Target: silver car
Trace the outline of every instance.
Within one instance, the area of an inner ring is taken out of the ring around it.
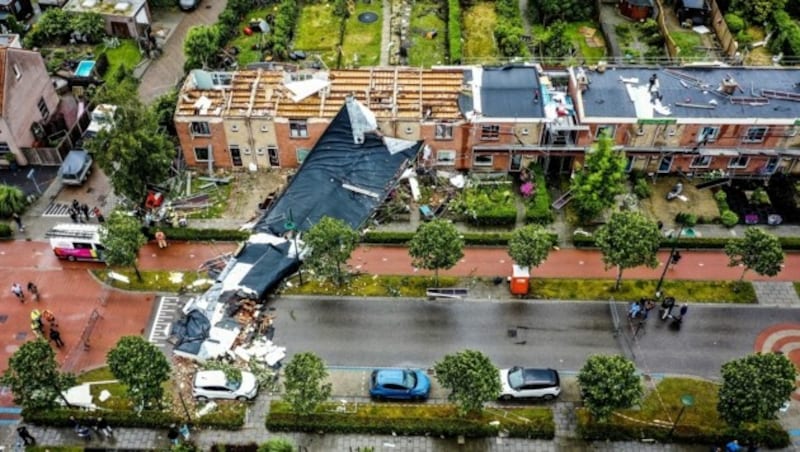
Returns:
[[[220,370],[211,370],[207,371],[198,371],[194,378],[192,391],[193,397],[200,401],[205,401],[211,399],[250,400],[254,399],[257,395],[258,387],[256,378],[252,373],[245,371],[241,371],[241,377],[240,381],[232,381],[227,379],[225,373]]]

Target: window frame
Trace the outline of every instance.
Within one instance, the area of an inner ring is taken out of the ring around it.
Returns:
[[[760,143],[764,141],[766,137],[769,130],[769,126],[750,126],[746,131],[746,132],[742,138],[742,143]],[[763,130],[758,138],[751,137],[751,133],[755,130]]]
[[[713,156],[709,155],[697,155],[692,158],[689,167],[692,168],[709,168],[713,160]],[[703,164],[702,163],[698,163],[698,159],[707,159],[707,163]]]
[[[473,157],[473,167],[493,167],[494,160],[494,156],[490,154],[475,154]],[[478,160],[479,158],[488,159],[488,162],[479,163]]]
[[[595,134],[594,139],[597,141],[605,130],[609,130],[611,132],[607,135],[613,140],[615,138],[616,130],[616,126],[614,125],[598,125],[596,131],[595,129]]]
[[[43,119],[48,119],[50,115],[50,112],[44,97],[40,97],[40,98],[37,103],[37,107]]]
[[[193,137],[201,136],[202,137],[206,137],[211,136],[210,124],[206,121],[191,121],[189,126],[190,132]]]
[[[436,166],[455,166],[456,158],[457,154],[455,150],[446,149],[442,150],[436,150]],[[440,157],[444,154],[453,156],[451,159],[443,159]]]
[[[207,146],[201,146],[197,147],[193,147],[193,152],[195,159],[196,162],[207,162],[210,160],[211,154],[211,149]],[[200,150],[205,151],[206,155],[204,159],[199,157],[198,152]]]
[[[481,141],[498,141],[500,137],[499,138],[500,132],[500,125],[496,124],[481,125],[481,133],[480,137]]]
[[[701,126],[697,136],[697,142],[699,143],[706,142],[710,142],[708,143],[714,142],[718,139],[721,128],[718,126]],[[712,129],[714,133],[707,135],[704,133],[706,129]]]
[[[298,164],[302,165],[310,152],[311,152],[311,149],[307,148],[296,148],[295,153]],[[300,156],[301,152],[305,152],[302,158]]]
[[[434,127],[435,131],[435,140],[453,140],[453,127],[452,123],[446,123],[442,122],[440,123],[436,123]]]
[[[734,157],[730,158],[728,163],[727,168],[734,169],[742,169],[747,168],[750,162],[750,156],[746,155],[741,155]],[[738,163],[742,160],[740,159],[744,159],[744,164],[742,165]]]
[[[289,119],[289,126],[290,138],[295,139],[304,139],[309,137],[308,124],[308,120],[304,119]]]

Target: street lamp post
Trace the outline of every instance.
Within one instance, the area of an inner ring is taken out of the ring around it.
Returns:
[[[693,406],[694,402],[694,397],[689,394],[685,394],[681,396],[681,405],[682,403],[681,409],[668,435],[669,438],[671,439],[674,432],[686,408]]]
[[[677,235],[674,237],[671,250],[666,263],[659,280],[655,292],[655,297],[660,298],[662,286],[668,269],[672,263],[674,258],[678,243],[679,238],[682,233],[684,225],[681,223],[678,230]]]
[[[183,391],[185,387],[184,383],[179,384],[179,398],[181,402],[186,418],[186,423],[188,424],[192,422],[190,413],[187,407],[185,400],[184,401]]]

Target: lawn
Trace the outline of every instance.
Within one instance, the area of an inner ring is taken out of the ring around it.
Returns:
[[[143,281],[139,281],[133,269],[114,269],[115,272],[124,275],[129,278],[130,283],[128,284],[115,280],[111,280],[110,285],[115,288],[136,291],[161,292],[178,293],[183,287],[186,292],[201,292],[207,289],[213,281],[207,279],[205,275],[199,272],[150,271],[140,271]],[[92,270],[93,274],[99,281],[106,281],[106,270]]]
[[[531,281],[531,294],[533,298],[541,299],[582,300],[603,300],[614,299],[620,301],[636,301],[643,297],[653,297],[658,280],[624,280],[624,274],[621,287],[618,291],[613,291],[614,281],[609,279],[543,279],[534,277]],[[750,283],[744,283],[738,291],[733,290],[738,284],[734,281],[682,281],[667,280],[663,283],[662,292],[676,298],[679,303],[684,301],[693,302],[756,303],[756,298],[754,290]]]
[[[446,63],[446,36],[447,30],[446,14],[443,1],[429,0],[421,0],[414,3],[411,18],[410,30],[411,36],[411,47],[408,53],[408,65],[416,67],[428,67]],[[437,36],[432,39],[428,39],[425,34],[430,31],[437,31]]]
[[[190,219],[203,219],[222,218],[229,205],[231,193],[233,189],[233,185],[238,182],[232,179],[232,183],[222,184],[213,184],[206,180],[200,179],[200,177],[205,177],[205,175],[199,174],[194,174],[191,180],[191,191],[192,195],[206,193],[209,195],[208,202],[208,207],[193,210],[187,209],[175,210],[179,217],[183,213]]]
[[[101,44],[96,47],[97,55],[105,50],[109,63],[108,68],[103,78],[107,83],[120,66],[124,65],[131,70],[138,65],[142,57],[137,44],[133,39],[119,39],[120,46],[113,48],[106,48],[105,44]]]
[[[744,63],[747,65],[758,66],[767,66],[772,65],[772,54],[764,45],[756,47],[747,53]],[[746,30],[746,34],[755,42],[763,41],[765,38],[765,32],[763,27],[749,26]]]
[[[702,50],[698,50],[696,46],[702,46],[702,37],[697,33],[693,31],[685,31],[671,30],[669,35],[674,39],[675,43],[680,49],[679,58],[695,60],[706,56],[706,52]]]
[[[282,293],[289,295],[336,295],[340,296],[417,297],[425,297],[427,288],[434,287],[455,287],[460,280],[455,277],[440,276],[437,286],[433,277],[411,276],[381,276],[365,274],[354,276],[344,285],[338,288],[332,283],[310,278],[305,272],[304,284],[300,287],[297,277],[293,278]]]
[[[350,17],[346,21],[344,38],[342,46],[341,68],[375,66],[380,64],[382,22],[384,18],[382,9],[379,3],[366,4],[360,1],[355,3],[355,7]],[[379,15],[379,19],[373,23],[365,24],[358,20],[358,15],[364,12],[373,12]]]
[[[295,36],[294,48],[309,53],[319,53],[328,67],[335,67],[337,56],[337,47],[339,43],[341,19],[333,14],[332,3],[312,3],[303,6],[299,16]]]
[[[591,65],[604,58],[606,53],[604,37],[597,23],[588,22],[571,22],[567,24],[565,33],[579,53],[575,56]]]
[[[242,31],[245,26],[249,25],[251,19],[263,19],[274,8],[266,7],[251,11],[240,24],[236,29],[239,34],[229,42],[227,47],[234,46],[240,50],[237,56],[237,62],[241,68],[251,63],[262,61],[262,51],[258,49],[253,49],[254,46],[258,46],[264,38],[263,33],[254,33],[249,36],[245,35]]]
[[[493,31],[497,23],[497,19],[494,7],[494,2],[487,2],[477,2],[474,6],[464,9],[462,14],[463,46],[463,59],[466,64],[477,63],[487,61],[493,61],[499,54],[494,38]]]

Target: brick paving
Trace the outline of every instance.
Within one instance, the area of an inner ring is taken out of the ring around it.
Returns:
[[[800,299],[792,282],[764,281],[753,281],[753,285],[759,305],[788,307],[800,306]]]

